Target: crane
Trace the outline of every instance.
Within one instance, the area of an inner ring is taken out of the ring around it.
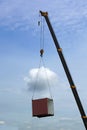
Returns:
[[[62,51],[62,48],[61,48],[59,43],[57,39],[54,31],[48,16],[48,12],[46,12],[40,11],[41,17],[42,15],[45,19],[49,29],[54,42],[55,46],[57,50],[57,52],[61,61],[63,67],[66,75],[69,83],[70,85],[70,87],[72,91],[74,97],[77,105],[82,119],[85,127],[86,129],[87,130],[87,116],[86,115],[83,107],[80,99],[75,85],[70,72],[65,59]]]

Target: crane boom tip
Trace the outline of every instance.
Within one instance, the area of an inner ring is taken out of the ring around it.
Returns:
[[[48,12],[44,12],[40,10],[41,11],[39,11],[41,15],[45,17],[46,16],[48,16]]]

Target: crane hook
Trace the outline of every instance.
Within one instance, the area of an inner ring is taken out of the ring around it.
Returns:
[[[40,51],[40,56],[43,57],[44,50],[42,48]]]

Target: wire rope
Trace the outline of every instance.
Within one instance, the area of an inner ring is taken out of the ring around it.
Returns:
[[[52,98],[52,93],[51,93],[50,83],[49,83],[48,75],[46,70],[45,64],[43,59],[43,53],[44,53],[44,19],[41,17],[40,21],[38,22],[38,25],[41,25],[41,28],[40,28],[40,62],[39,62],[39,67],[38,67],[38,70],[36,75],[36,81],[35,81],[34,89],[33,90],[32,100],[34,97],[35,96],[36,87],[38,82],[38,77],[39,77],[40,67],[41,67],[41,62],[43,67],[44,67],[44,71],[47,79],[47,85],[49,89],[50,98]],[[41,21],[41,22],[40,21]]]
[[[45,72],[46,77],[49,90],[50,98],[52,98],[51,86],[49,82],[48,75],[46,69],[46,67],[42,56],[42,60]]]
[[[34,84],[33,95],[32,96],[32,100],[34,97],[36,88],[38,80],[39,73],[41,64],[41,57],[40,60],[38,70],[36,76],[36,80]]]

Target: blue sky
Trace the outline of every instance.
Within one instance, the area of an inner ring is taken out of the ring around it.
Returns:
[[[32,92],[28,91],[28,87],[26,81],[25,83],[24,78],[28,76],[29,72],[32,68],[38,68],[40,58],[39,54],[40,42],[40,27],[38,27],[38,20],[40,20],[39,14],[39,10],[48,11],[50,20],[54,29],[59,42],[61,47],[63,48],[63,52],[66,60],[70,69],[71,73],[75,83],[83,105],[87,114],[87,105],[86,101],[87,93],[86,94],[87,88],[86,89],[87,81],[87,59],[87,16],[87,0],[61,0],[63,1],[57,0],[53,1],[47,0],[42,1],[40,0],[16,0],[18,1],[12,0],[0,0],[0,129],[3,130],[36,130],[36,128],[40,130],[45,128],[49,130],[57,129],[62,130],[75,130],[79,129],[83,130],[85,129],[81,120],[80,115],[75,102],[63,69],[58,56],[53,42],[46,23],[44,28],[45,32],[44,40],[45,44],[45,48],[44,61],[47,68],[48,68],[57,74],[59,79],[58,85],[52,88],[52,93],[54,100],[55,116],[51,118],[47,118],[39,119],[32,117],[31,104]]]

